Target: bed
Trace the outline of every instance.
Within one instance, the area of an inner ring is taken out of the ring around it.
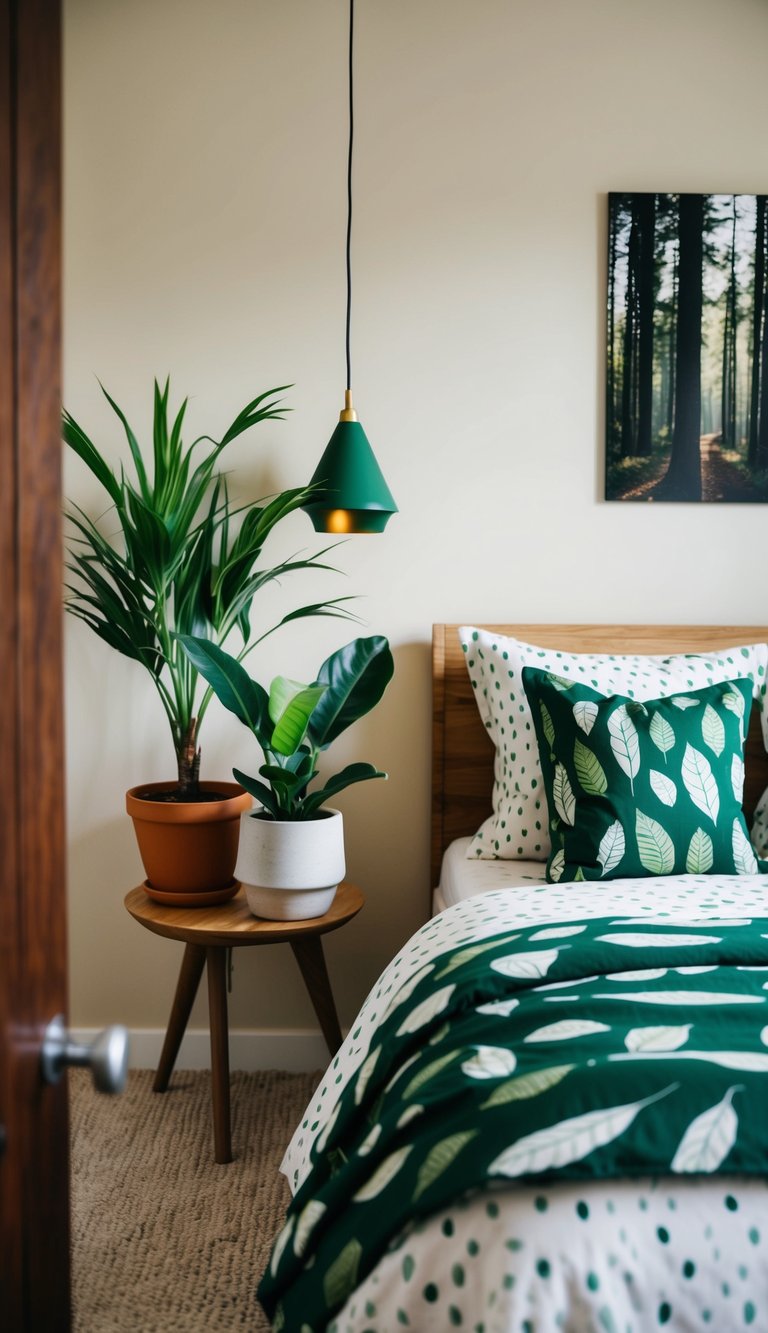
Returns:
[[[495,752],[478,712],[456,626],[438,625],[433,634],[433,757],[432,882],[426,922],[377,981],[291,1141],[282,1167],[297,1195],[259,1293],[277,1329],[355,1333],[411,1328],[583,1333],[768,1327],[768,1127],[764,1129],[768,1064],[768,877],[762,873],[665,875],[547,884],[542,860],[468,860],[468,843],[489,812]],[[704,654],[768,639],[766,627],[492,626],[490,631],[570,653]],[[757,707],[744,746],[743,806],[749,822],[768,781],[768,761]],[[590,1102],[597,1074],[608,1079],[605,1106]]]

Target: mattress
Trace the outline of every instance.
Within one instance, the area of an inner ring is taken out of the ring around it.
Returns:
[[[471,837],[463,837],[452,842],[445,852],[442,863],[439,885],[433,896],[433,911],[437,912],[460,903],[477,894],[495,890],[529,887],[533,884],[545,883],[545,862],[529,861],[467,859],[467,851],[472,841]]]

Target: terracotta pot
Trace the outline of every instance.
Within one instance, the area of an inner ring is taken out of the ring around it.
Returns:
[[[172,790],[178,784],[170,781],[144,784],[126,792],[126,809],[133,819],[137,839],[147,878],[144,888],[155,900],[176,905],[208,905],[235,895],[238,885],[233,877],[237,857],[241,814],[250,808],[253,798],[234,782],[205,781],[200,783],[201,790],[227,794],[227,799],[184,803],[167,803],[144,799],[141,794]]]
[[[326,808],[320,810],[315,818],[307,821],[277,821],[262,812],[242,814],[240,844],[236,867],[237,878],[243,885],[251,912],[258,917],[270,920],[299,920],[320,917],[328,911],[345,872],[343,821],[340,810]]]

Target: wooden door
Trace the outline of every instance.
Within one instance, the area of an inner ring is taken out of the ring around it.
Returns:
[[[42,1034],[51,1017],[66,1010],[65,834],[63,795],[61,483],[60,478],[60,0],[0,0],[0,766],[0,1122],[4,1139],[0,1153],[0,1327],[19,1333],[47,1333],[70,1327],[69,1265],[68,1128],[66,1079],[55,1086],[43,1085],[38,1067]]]

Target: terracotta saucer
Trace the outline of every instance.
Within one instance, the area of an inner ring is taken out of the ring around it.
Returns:
[[[188,892],[162,891],[155,888],[147,881],[143,881],[143,888],[152,900],[162,905],[174,907],[206,907],[223,903],[235,896],[240,887],[239,880],[233,879],[230,884],[216,890]]]

